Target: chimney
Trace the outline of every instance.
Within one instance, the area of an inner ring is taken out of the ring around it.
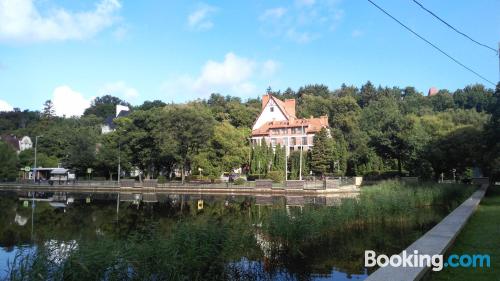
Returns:
[[[285,99],[285,109],[289,115],[290,114],[291,116],[295,116],[295,110],[296,104],[295,99]]]
[[[262,111],[268,102],[270,98],[270,95],[268,94],[266,94],[262,96]]]

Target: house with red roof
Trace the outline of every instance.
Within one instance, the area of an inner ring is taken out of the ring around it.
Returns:
[[[262,110],[259,116],[256,120],[252,128],[252,134],[251,139],[252,145],[260,145],[264,141],[273,147],[279,144],[285,147],[288,155],[291,151],[303,149],[305,151],[312,148],[314,135],[323,128],[329,128],[328,119],[327,115],[316,118],[312,117],[308,118],[297,118],[296,113],[296,103],[295,99],[286,99],[283,101],[268,93],[262,97]]]

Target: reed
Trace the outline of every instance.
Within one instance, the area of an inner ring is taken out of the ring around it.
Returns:
[[[277,210],[272,213],[264,225],[264,229],[274,240],[291,248],[295,248],[326,235],[334,233],[342,234],[354,230],[362,230],[374,225],[382,224],[403,227],[407,226],[422,225],[441,218],[444,214],[449,212],[470,196],[475,189],[474,186],[458,184],[437,184],[433,183],[411,184],[398,181],[386,181],[376,185],[363,188],[359,197],[355,199],[344,199],[340,205],[327,208],[309,210],[290,216],[282,210]],[[426,209],[434,209],[434,216],[422,216],[422,212]]]

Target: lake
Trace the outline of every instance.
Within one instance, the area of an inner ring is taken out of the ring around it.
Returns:
[[[438,208],[421,208],[409,223],[376,224],[360,227],[353,223],[350,227],[325,231],[318,235],[309,233],[321,228],[309,225],[307,214],[323,214],[332,208],[336,208],[353,195],[333,196],[257,196],[211,195],[187,195],[160,193],[101,193],[0,191],[0,277],[8,278],[9,263],[17,256],[32,256],[43,248],[46,260],[52,260],[51,266],[57,267],[71,257],[73,252],[78,253],[71,262],[72,272],[92,273],[95,267],[96,279],[120,280],[123,276],[114,275],[123,265],[126,277],[140,273],[154,280],[173,279],[186,280],[207,278],[226,280],[363,280],[373,269],[364,268],[364,250],[371,249],[387,254],[398,253],[438,222],[447,212]],[[294,228],[286,229],[290,225],[282,221],[296,222]]]

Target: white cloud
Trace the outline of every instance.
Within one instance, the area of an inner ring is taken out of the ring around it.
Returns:
[[[296,0],[295,2],[297,6],[310,6],[315,4],[315,0]]]
[[[195,77],[188,75],[182,75],[167,81],[162,85],[162,91],[169,95],[182,95],[183,98],[203,98],[214,92],[239,96],[248,96],[257,94],[257,88],[255,81],[259,75],[265,75],[270,76],[274,74],[278,67],[278,63],[272,60],[268,60],[264,62],[260,62],[247,58],[238,56],[230,51],[225,56],[222,62],[210,60],[204,64],[199,75]]]
[[[352,31],[351,36],[354,38],[360,37],[364,35],[364,32],[358,29],[356,29]]]
[[[44,13],[43,13],[35,6],[35,0],[0,0],[0,41],[30,42],[41,41],[74,40],[82,40],[92,37],[104,29],[113,25],[118,19],[116,13],[121,7],[119,0],[102,0],[96,4],[95,9],[90,11],[74,12],[61,8],[56,8]]]
[[[273,37],[282,37],[298,43],[308,43],[320,38],[326,32],[330,32],[334,31],[343,19],[344,15],[344,11],[338,7],[339,0],[296,0],[295,2],[285,7],[275,8],[264,10],[259,17],[261,24],[261,30],[265,35]]]
[[[120,41],[126,38],[128,33],[128,28],[127,28],[123,26],[119,26],[113,31],[113,35],[116,39]]]
[[[319,36],[318,34],[314,34],[307,32],[302,32],[298,31],[293,28],[291,28],[287,31],[286,36],[290,39],[298,43],[308,43],[318,38]]]
[[[111,95],[118,95],[125,98],[137,98],[139,95],[138,91],[134,88],[129,86],[123,81],[118,81],[116,82],[108,83],[101,88],[100,93],[102,95],[110,94]]]
[[[262,65],[262,74],[265,76],[270,76],[274,75],[277,71],[279,67],[279,63],[273,60],[266,60]]]
[[[81,116],[86,108],[90,107],[90,100],[85,99],[82,94],[74,90],[67,86],[60,86],[54,89],[52,101],[54,106],[56,115],[69,117],[74,116]]]
[[[202,31],[211,29],[214,25],[212,19],[211,21],[211,17],[216,10],[217,10],[215,7],[204,4],[202,4],[195,10],[188,15],[188,26],[193,30]]]
[[[0,100],[0,112],[5,111],[12,111],[13,109],[13,108],[10,104],[3,100]]]
[[[272,19],[278,19],[283,17],[287,11],[286,8],[281,7],[277,7],[277,8],[268,9],[263,12],[259,18],[262,21],[264,21]]]

